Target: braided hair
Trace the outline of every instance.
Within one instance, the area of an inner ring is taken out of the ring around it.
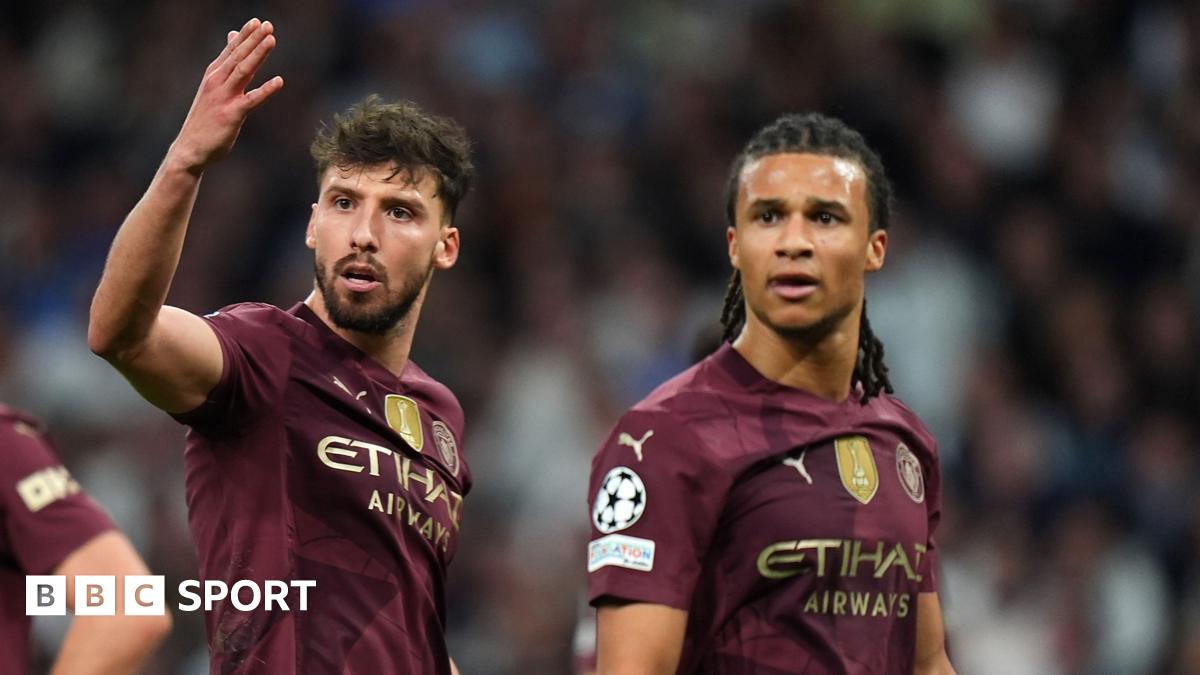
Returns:
[[[892,187],[879,157],[860,134],[838,119],[815,113],[784,115],[756,133],[733,162],[725,187],[726,217],[729,227],[736,227],[736,203],[741,173],[747,163],[765,156],[784,153],[807,153],[833,156],[851,160],[860,164],[866,173],[871,231],[888,228],[892,203]],[[851,383],[862,387],[862,404],[883,392],[894,393],[884,361],[884,346],[871,330],[864,298],[856,360]],[[746,305],[739,271],[735,269],[729,281],[721,314],[724,341],[731,342],[742,332],[746,318]]]

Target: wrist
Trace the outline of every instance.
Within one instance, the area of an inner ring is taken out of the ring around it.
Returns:
[[[207,166],[203,159],[202,155],[179,145],[176,141],[169,148],[162,165],[163,170],[172,174],[187,174],[196,178],[201,177]]]

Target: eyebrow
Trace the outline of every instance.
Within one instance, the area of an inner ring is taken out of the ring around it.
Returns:
[[[425,214],[428,210],[418,197],[410,196],[401,196],[385,195],[380,201],[384,207],[402,206],[411,210],[415,213]],[[326,188],[323,194],[337,193],[360,200],[365,196],[356,188],[334,181]]]
[[[803,203],[803,210],[814,210],[812,209],[835,211],[841,214],[851,214],[848,208],[842,201],[816,198],[808,198]],[[750,211],[760,211],[768,209],[784,210],[788,203],[786,199],[772,198],[760,198],[752,202],[749,206]]]

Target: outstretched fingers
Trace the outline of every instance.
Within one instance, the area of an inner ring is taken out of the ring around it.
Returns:
[[[213,72],[216,81],[223,85],[240,92],[253,75],[265,54],[261,54],[257,64],[247,69],[247,61],[252,58],[264,41],[270,38],[270,49],[274,47],[273,26],[270,21],[262,22],[252,19],[227,46],[229,52],[225,58]]]
[[[211,73],[222,68],[228,60],[235,49],[245,40],[251,36],[261,23],[256,17],[246,22],[240,30],[234,31],[230,31],[227,35],[227,39],[226,44],[223,49],[213,61],[209,65],[207,72]]]
[[[249,110],[254,110],[280,90],[283,86],[283,78],[279,76],[275,76],[258,87],[250,91],[245,94],[245,100],[248,106]]]
[[[235,65],[228,81],[228,86],[236,92],[241,92],[246,88],[268,55],[276,45],[276,40],[273,34],[264,34],[247,56]],[[263,24],[270,30],[270,23],[268,22]]]

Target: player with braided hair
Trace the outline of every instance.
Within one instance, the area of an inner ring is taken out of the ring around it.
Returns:
[[[809,114],[784,116],[758,131],[734,161],[725,192],[729,256],[734,269],[722,311],[723,344],[713,353],[663,385],[623,416],[596,455],[591,477],[593,536],[588,548],[589,598],[597,610],[597,672],[762,674],[951,673],[937,591],[935,533],[941,510],[941,473],[934,439],[914,413],[893,397],[882,343],[872,332],[865,313],[865,276],[884,265],[893,194],[881,161],[859,133],[833,117]]]

